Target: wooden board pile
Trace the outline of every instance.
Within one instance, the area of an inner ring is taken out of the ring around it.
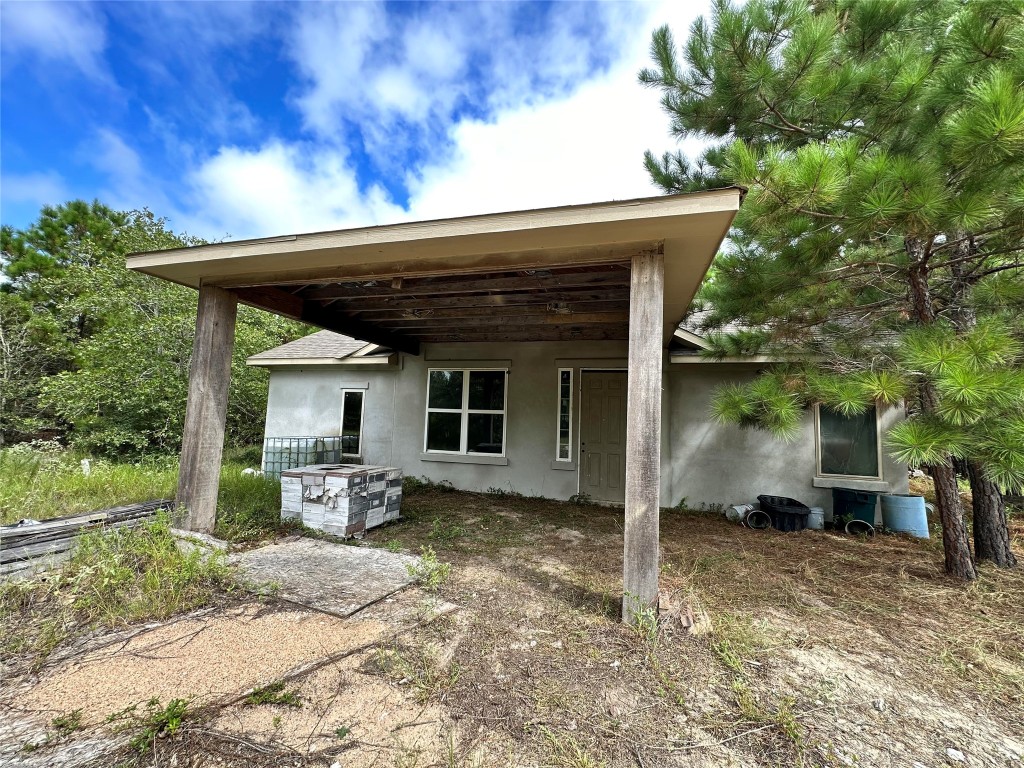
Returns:
[[[77,534],[99,528],[112,528],[134,526],[151,518],[161,510],[172,510],[173,500],[156,500],[41,521],[26,520],[14,525],[0,526],[0,577],[23,576],[55,565],[66,558],[75,545]]]
[[[300,520],[305,526],[339,536],[350,536],[359,534],[368,529],[399,518],[402,493],[402,470],[390,467],[336,464],[304,466],[281,472],[282,496],[282,519]]]

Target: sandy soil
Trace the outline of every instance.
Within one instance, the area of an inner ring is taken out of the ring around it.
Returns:
[[[255,603],[196,619],[175,622],[134,637],[123,645],[112,645],[52,671],[17,699],[25,710],[56,714],[82,708],[84,725],[100,724],[107,716],[132,705],[143,705],[155,696],[165,703],[174,698],[188,699],[198,707],[274,681],[300,665],[373,642],[389,629],[381,621],[345,620],[310,611],[276,609]]]

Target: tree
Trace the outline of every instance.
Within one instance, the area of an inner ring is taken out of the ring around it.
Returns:
[[[954,459],[965,460],[972,480],[977,554],[1013,565],[999,487],[1020,486],[1024,477],[1024,411],[1017,399],[997,397],[996,385],[1021,388],[1019,311],[1024,304],[1020,256],[1024,239],[1024,15],[1019,1],[835,0],[829,3],[753,0],[740,8],[718,1],[710,20],[695,21],[680,56],[668,27],[655,31],[651,47],[655,66],[640,73],[641,82],[660,89],[674,136],[701,136],[711,144],[695,163],[678,153],[644,159],[654,181],[671,193],[736,183],[750,189],[726,250],[701,291],[706,329],[744,326],[746,333],[717,335],[719,348],[771,352],[803,360],[743,389],[720,393],[718,416],[785,434],[807,401],[861,409],[871,400],[906,403],[910,419],[888,436],[890,449],[909,463],[926,465],[935,482],[947,571],[967,580],[976,577],[957,487]]]
[[[169,231],[165,221],[146,210],[123,213],[79,202],[44,209],[39,222],[22,231],[5,228],[4,274],[11,275],[3,317],[5,337],[20,340],[4,360],[20,361],[18,388],[5,386],[5,405],[0,426],[9,439],[24,438],[45,424],[66,432],[70,441],[87,450],[117,456],[175,452],[180,446],[194,333],[197,297],[191,290],[130,271],[123,260],[128,253],[198,244],[201,240]],[[228,418],[228,438],[239,445],[260,441],[267,393],[267,372],[244,365],[247,356],[303,334],[303,325],[242,306],[238,317]],[[49,354],[52,364],[25,366],[26,362],[45,360]],[[32,332],[34,324],[47,333]]]

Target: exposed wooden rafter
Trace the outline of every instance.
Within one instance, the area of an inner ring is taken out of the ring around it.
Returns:
[[[269,310],[284,316],[398,351],[419,355],[420,343],[417,339],[352,318],[344,316],[304,300],[281,289],[265,286],[255,288],[244,288],[231,291],[237,297],[239,302]]]

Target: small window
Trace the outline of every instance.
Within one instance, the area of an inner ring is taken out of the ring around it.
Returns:
[[[507,370],[429,370],[428,375],[425,444],[425,451],[470,454],[474,453],[504,455],[504,440]]]
[[[816,410],[818,459],[818,475],[827,475],[872,478],[880,478],[877,412],[873,406],[862,414],[846,416],[825,406],[819,406]]]
[[[364,391],[360,390],[342,390],[342,408],[341,431],[342,454],[346,456],[361,456],[361,431],[363,412]]]
[[[572,369],[558,369],[558,404],[556,446],[556,461],[571,461],[571,426],[572,404]]]

